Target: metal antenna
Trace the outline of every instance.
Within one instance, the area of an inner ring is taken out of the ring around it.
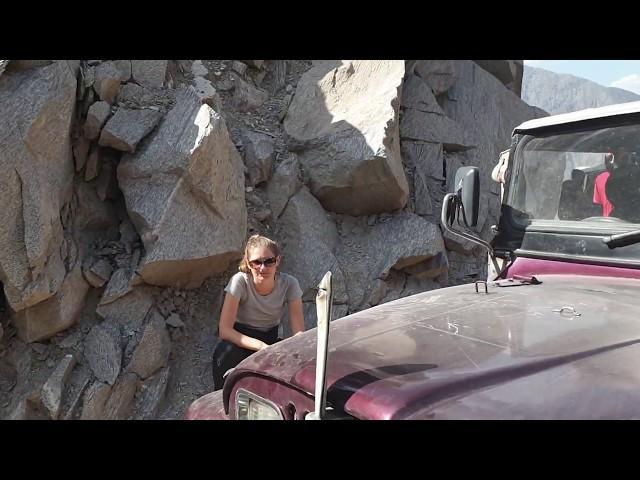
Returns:
[[[320,420],[325,417],[326,405],[326,370],[328,351],[329,325],[332,314],[332,304],[333,300],[332,287],[332,273],[328,271],[318,285],[318,292],[316,298],[317,320],[317,346],[316,369],[315,396],[315,411],[308,413],[305,417],[306,420]]]

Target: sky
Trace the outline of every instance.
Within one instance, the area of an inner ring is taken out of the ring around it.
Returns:
[[[548,70],[558,73],[565,73],[590,80],[603,86],[610,87],[616,87],[631,91],[640,95],[640,60],[524,60],[525,65],[542,68]]]

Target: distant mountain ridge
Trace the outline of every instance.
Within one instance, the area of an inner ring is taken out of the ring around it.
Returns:
[[[540,68],[525,65],[523,77],[521,98],[530,105],[540,107],[551,115],[571,112],[588,108],[598,107],[627,102],[640,101],[640,95],[620,88],[603,86],[589,80],[568,74],[560,74]]]

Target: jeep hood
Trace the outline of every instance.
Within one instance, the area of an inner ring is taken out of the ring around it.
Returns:
[[[588,416],[597,411],[603,416],[630,415],[625,406],[640,405],[637,365],[640,360],[640,280],[556,275],[538,276],[542,283],[499,287],[490,285],[487,293],[476,293],[473,284],[426,292],[375,307],[332,322],[330,331],[327,380],[328,403],[358,418],[379,419],[420,418],[569,418],[581,412]],[[225,386],[225,403],[235,380],[247,375],[268,376],[313,396],[315,385],[316,329],[281,342],[246,359],[231,374]]]

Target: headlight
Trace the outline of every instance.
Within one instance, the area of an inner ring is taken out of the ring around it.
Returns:
[[[240,389],[237,393],[236,398],[236,419],[241,420],[283,420],[283,417],[276,405],[244,389]]]

